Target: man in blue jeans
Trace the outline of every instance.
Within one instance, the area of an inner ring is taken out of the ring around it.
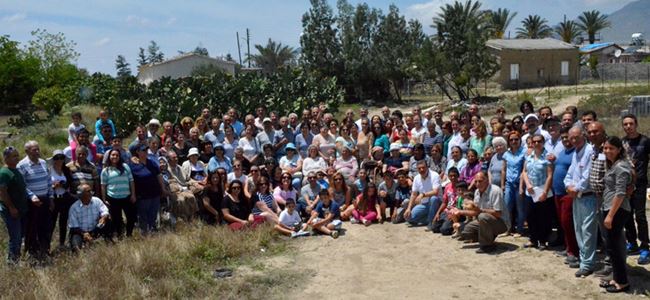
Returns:
[[[412,225],[426,225],[430,230],[432,225],[432,221],[441,203],[439,195],[440,189],[440,175],[429,169],[425,161],[423,160],[417,163],[417,169],[419,174],[414,177],[411,196],[409,200],[407,209],[405,211],[404,216],[408,223]]]
[[[574,228],[579,249],[579,254],[580,258],[579,269],[574,276],[579,277],[585,277],[593,273],[595,266],[595,258],[597,243],[597,232],[598,228],[597,213],[597,202],[596,195],[591,188],[589,182],[592,161],[593,147],[585,142],[585,133],[583,127],[575,126],[569,130],[569,138],[575,149],[569,169],[564,180],[567,191],[567,195],[574,199],[572,204]]]
[[[21,253],[21,247],[26,221],[26,216],[28,209],[28,202],[25,182],[21,173],[17,170],[16,166],[19,160],[19,154],[16,148],[8,147],[3,152],[3,158],[5,162],[5,166],[0,169],[0,214],[5,223],[9,237],[7,262],[12,265],[16,265],[20,259]]]

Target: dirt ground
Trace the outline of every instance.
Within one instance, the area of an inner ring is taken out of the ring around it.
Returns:
[[[369,227],[344,223],[345,232],[337,241],[324,236],[302,238],[295,241],[297,249],[290,254],[273,259],[273,264],[302,271],[307,270],[307,280],[298,284],[291,294],[282,296],[294,299],[501,299],[513,296],[518,299],[622,299],[646,297],[650,290],[650,273],[647,266],[636,266],[636,257],[629,258],[631,282],[634,288],[633,294],[619,295],[606,295],[598,286],[599,278],[593,276],[583,279],[574,278],[575,270],[563,264],[563,258],[557,257],[553,251],[541,251],[534,249],[524,249],[525,238],[502,237],[497,239],[498,249],[494,254],[476,254],[477,244],[467,244],[426,231],[424,227],[409,227],[403,224],[374,224]]]

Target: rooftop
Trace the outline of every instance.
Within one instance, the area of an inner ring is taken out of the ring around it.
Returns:
[[[547,50],[570,49],[576,49],[577,47],[573,45],[556,39],[550,38],[546,38],[542,39],[492,39],[487,41],[487,46],[499,50],[507,49],[522,50]]]

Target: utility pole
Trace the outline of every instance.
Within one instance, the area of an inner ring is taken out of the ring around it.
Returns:
[[[250,33],[248,27],[246,30],[247,52],[248,68],[252,67],[251,66],[251,61],[250,63],[251,58],[250,53]]]
[[[242,65],[241,49],[240,46],[240,40],[238,32],[236,32],[237,41],[238,51],[239,60],[239,64]]]

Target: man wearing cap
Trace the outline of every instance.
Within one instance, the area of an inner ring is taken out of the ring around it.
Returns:
[[[538,134],[542,135],[546,141],[552,140],[551,135],[545,130],[539,127],[539,117],[535,114],[531,113],[525,117],[524,121],[529,131],[522,137],[522,146],[527,149],[527,144],[526,142],[529,136],[532,136]]]
[[[273,146],[273,142],[275,138],[275,133],[276,133],[272,125],[272,123],[271,119],[267,117],[263,121],[263,130],[258,133],[256,137],[259,142],[260,146],[262,146],[262,147],[266,144],[272,144]]]
[[[22,240],[25,233],[24,229],[27,221],[27,215],[30,201],[27,197],[26,185],[21,172],[16,168],[19,161],[19,155],[18,150],[12,147],[6,147],[3,152],[4,167],[0,168],[0,215],[4,221],[8,234],[8,248],[7,262],[11,264],[18,264],[21,254],[21,250]]]
[[[275,132],[274,137],[273,146],[276,153],[276,159],[280,159],[282,156],[286,155],[286,147],[289,143],[293,145],[295,144],[295,136],[293,131],[289,127],[289,121],[287,117],[281,117],[279,123],[281,128]]]
[[[156,137],[160,140],[160,136],[159,136],[158,132],[161,126],[161,124],[159,120],[154,118],[152,118],[147,125],[147,138]]]

